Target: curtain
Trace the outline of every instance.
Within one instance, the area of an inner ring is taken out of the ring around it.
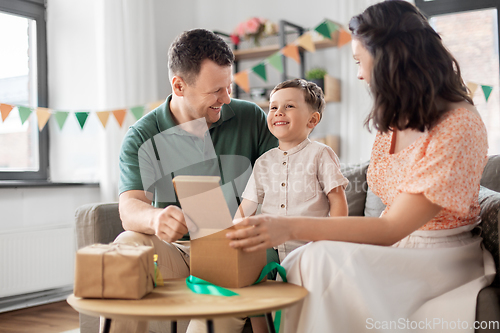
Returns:
[[[76,0],[72,1],[60,0],[49,0],[47,4],[48,20],[49,98],[49,108],[70,111],[70,116],[61,130],[52,117],[50,124],[50,167],[52,181],[100,182],[101,201],[116,201],[118,197],[118,159],[121,143],[128,127],[136,121],[133,115],[128,111],[121,128],[111,114],[104,129],[95,113],[97,111],[110,111],[144,105],[158,100],[156,49],[154,22],[154,0]],[[82,129],[72,114],[77,111],[90,111],[87,121]]]

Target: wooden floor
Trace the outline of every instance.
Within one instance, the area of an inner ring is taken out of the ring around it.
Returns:
[[[0,313],[0,333],[57,333],[79,328],[79,316],[77,312],[68,305],[66,301],[53,303],[4,313]]]

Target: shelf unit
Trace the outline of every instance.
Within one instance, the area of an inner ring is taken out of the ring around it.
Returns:
[[[288,44],[286,39],[288,34],[296,34],[299,36],[306,32],[304,28],[284,20],[280,20],[279,44],[270,45],[246,49],[238,49],[238,45],[234,45],[233,52],[235,56],[234,69],[235,73],[239,72],[241,61],[256,59],[263,59],[277,52]],[[326,102],[340,102],[340,81],[333,77],[327,75],[325,78],[325,85],[324,90]],[[332,39],[325,39],[313,42],[317,50],[337,47],[339,32],[332,33]],[[305,61],[304,54],[305,50],[299,46],[299,53],[301,61],[300,68],[300,77],[305,78]],[[287,80],[287,58],[282,54],[283,70],[281,77],[282,81]],[[234,97],[240,98],[240,89],[235,83],[233,90]],[[268,101],[256,102],[261,108],[268,108]],[[216,32],[219,34],[229,37],[227,34]]]

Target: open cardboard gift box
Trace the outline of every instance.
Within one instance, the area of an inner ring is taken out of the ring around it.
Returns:
[[[229,246],[229,239],[225,238],[226,233],[237,228],[233,225],[231,215],[219,183],[219,177],[205,176],[177,176],[174,180],[174,185],[186,219],[191,238],[190,261],[191,275],[207,281],[219,286],[229,288],[236,288],[249,286],[257,280],[266,263],[266,250],[248,253],[238,249],[234,249]]]

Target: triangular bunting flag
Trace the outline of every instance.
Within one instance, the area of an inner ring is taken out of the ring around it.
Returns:
[[[340,47],[350,42],[351,40],[351,34],[345,30],[344,29],[340,29],[340,33],[337,46]]]
[[[50,110],[47,108],[42,107],[38,107],[36,111],[36,113],[38,120],[38,126],[40,131],[42,131],[50,117]]]
[[[297,46],[293,44],[290,44],[281,49],[281,51],[284,55],[293,59],[298,63],[300,64],[300,58],[299,51]]]
[[[307,51],[311,52],[315,52],[315,45],[312,39],[311,33],[307,32],[305,33],[297,39],[297,44],[302,47]]]
[[[21,106],[17,106],[18,110],[22,125],[23,124],[24,124],[27,119],[28,119],[32,112],[32,109],[28,107]]]
[[[327,23],[326,24],[326,21],[318,25],[314,30],[316,31],[325,37],[329,39],[331,39],[331,33]]]
[[[144,112],[144,106],[137,106],[130,109],[131,113],[133,114],[136,119],[137,120],[138,120],[143,116]]]
[[[481,85],[486,101],[488,101],[489,98],[493,88],[492,86],[485,85]]]
[[[123,122],[126,115],[126,109],[118,109],[120,110],[116,110],[112,111],[112,112],[120,127],[122,127]]]
[[[96,112],[96,114],[104,128],[105,128],[110,115],[110,112],[108,111],[104,111],[100,112]]]
[[[152,102],[154,103],[149,103],[149,109],[150,111],[155,109],[160,106],[160,105],[164,103],[164,100],[159,100],[161,101]]]
[[[10,113],[11,111],[14,107],[13,105],[5,104],[0,103],[0,109],[2,120],[2,121],[6,121],[5,120]]]
[[[62,130],[62,129],[69,114],[69,112],[61,111],[56,111],[54,115],[55,118],[60,130]]]
[[[478,87],[478,84],[477,84],[473,82],[467,82],[466,84],[470,91],[470,96],[473,97]]]
[[[75,115],[79,124],[81,128],[82,130],[86,122],[89,115],[89,112],[75,112]]]
[[[283,73],[284,70],[283,65],[282,56],[281,52],[277,52],[267,58],[268,63],[271,65],[281,73]]]
[[[233,78],[234,82],[246,92],[248,93],[250,90],[248,74],[248,72],[249,71],[245,70],[234,74]]]
[[[329,30],[330,35],[338,29],[338,25],[332,21],[327,19],[326,22],[326,24]]]
[[[252,68],[252,71],[255,73],[265,81],[267,82],[266,67],[264,63],[262,62]]]

